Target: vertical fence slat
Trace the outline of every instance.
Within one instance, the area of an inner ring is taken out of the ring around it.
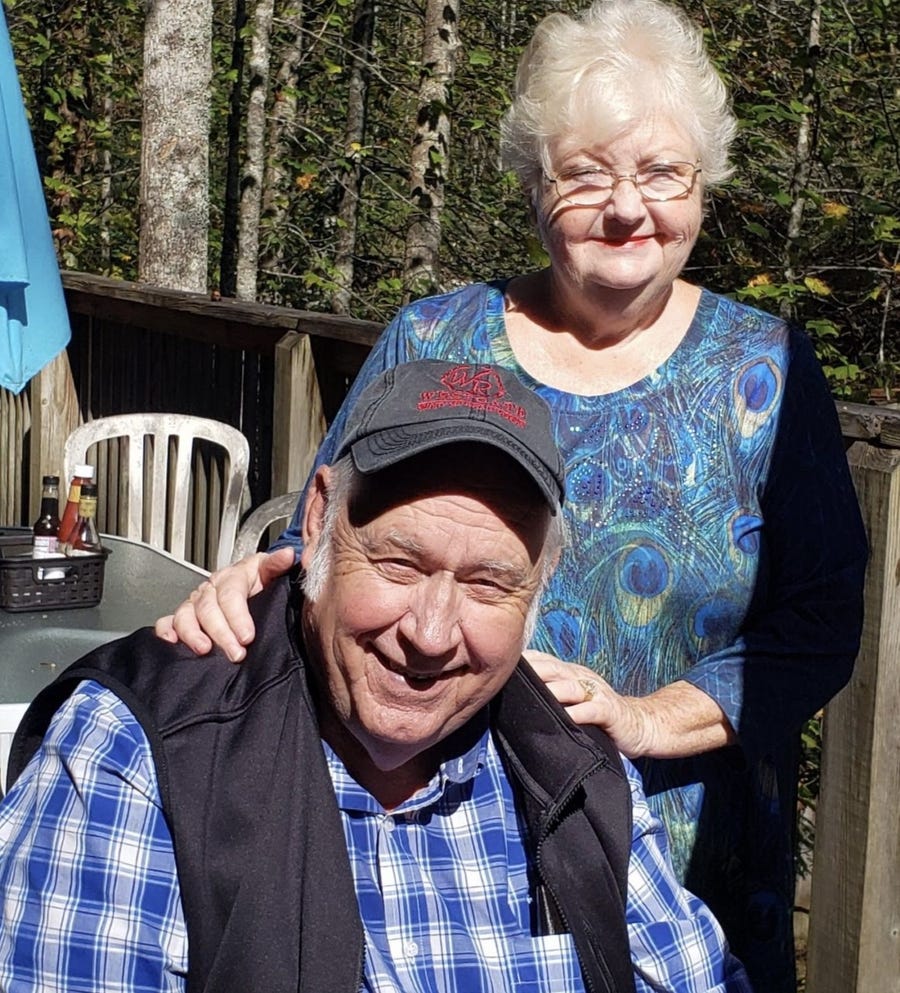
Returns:
[[[41,482],[44,474],[60,475],[62,471],[64,445],[69,433],[78,423],[78,400],[67,355],[64,351],[41,370],[32,380],[29,387],[31,402],[31,432],[29,502],[29,518],[36,518],[40,506]]]
[[[807,980],[809,993],[900,993],[900,691],[900,451],[857,442],[850,450],[849,459],[868,533],[871,553],[866,585],[866,614],[861,651],[851,682],[826,709],[821,772],[822,790],[817,809],[817,829],[813,869]]]
[[[274,409],[277,413],[273,421],[272,493],[278,494],[302,488],[313,462],[318,447],[325,433],[326,425],[309,336],[302,334],[290,334],[283,337],[276,346],[275,367]]]

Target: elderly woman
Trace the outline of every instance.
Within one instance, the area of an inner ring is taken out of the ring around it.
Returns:
[[[362,386],[383,368],[421,356],[506,365],[549,402],[567,469],[569,546],[544,598],[531,661],[576,722],[602,724],[641,768],[652,803],[669,828],[674,863],[687,884],[713,907],[760,993],[794,992],[791,929],[793,889],[792,845],[800,728],[849,678],[858,643],[866,546],[833,404],[807,337],[777,318],[721,297],[680,278],[701,226],[705,191],[728,175],[727,150],[735,129],[725,88],[704,51],[700,33],[677,10],[656,0],[598,0],[577,19],[557,12],[542,21],[520,63],[513,102],[502,123],[502,157],[520,177],[551,263],[547,269],[418,301],[402,309],[376,345],[318,455],[326,463]],[[235,659],[253,634],[244,600],[292,557],[258,555],[217,575],[157,631],[204,651],[211,645],[201,627]],[[298,546],[297,520],[276,545]]]

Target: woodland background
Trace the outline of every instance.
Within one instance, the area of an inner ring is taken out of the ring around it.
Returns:
[[[582,5],[522,0],[91,0],[4,0],[62,267],[387,322],[401,302],[424,293],[540,267],[544,260],[514,178],[498,170],[497,123],[507,104],[517,60],[537,21],[552,9],[575,10]],[[900,9],[898,0],[682,0],[682,6],[703,27],[713,57],[731,88],[741,129],[734,151],[735,175],[710,201],[705,226],[687,272],[688,279],[794,317],[811,331],[836,396],[891,402],[900,399],[900,75],[897,62]]]

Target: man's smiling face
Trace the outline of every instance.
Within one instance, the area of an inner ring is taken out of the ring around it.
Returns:
[[[540,584],[542,551],[550,515],[533,484],[515,463],[485,446],[450,446],[409,460],[366,481],[362,492],[339,510],[330,539],[331,566],[317,601],[305,605],[306,642],[317,663],[317,678],[324,698],[323,735],[336,746],[327,730],[334,719],[349,733],[338,753],[360,745],[373,765],[384,772],[408,764],[466,723],[506,682],[521,655],[528,611]],[[308,567],[321,533],[314,505],[302,564]],[[343,753],[348,768],[355,764]]]

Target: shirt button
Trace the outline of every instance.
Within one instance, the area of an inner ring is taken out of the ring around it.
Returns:
[[[417,943],[413,941],[409,941],[405,943],[404,949],[405,957],[408,958],[414,958],[418,953],[419,949]]]
[[[390,833],[394,830],[395,826],[394,818],[390,815],[385,815],[382,824],[385,832]]]

